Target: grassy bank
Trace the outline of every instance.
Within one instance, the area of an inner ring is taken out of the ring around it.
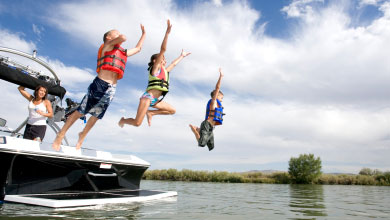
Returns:
[[[194,171],[186,169],[179,171],[175,169],[164,170],[149,170],[145,172],[143,179],[148,180],[157,180],[180,181],[210,182],[240,183],[260,183],[283,184],[287,184],[291,183],[291,178],[287,172],[277,172],[269,174],[265,174],[260,172],[246,172],[242,173],[219,171]],[[390,186],[390,172],[386,172],[381,174],[371,175],[367,175],[327,174],[323,174],[313,182],[315,184],[337,185],[335,184],[343,185],[379,185]]]

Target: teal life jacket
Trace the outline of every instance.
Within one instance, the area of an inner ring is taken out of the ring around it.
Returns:
[[[213,121],[217,122],[214,124],[217,125],[222,125],[223,120],[223,116],[225,115],[223,112],[223,107],[221,102],[217,99],[216,99],[218,107],[217,105],[214,110],[210,110],[210,106],[212,99],[210,99],[207,104],[206,110],[206,114],[205,119],[206,121],[209,117],[213,117]]]

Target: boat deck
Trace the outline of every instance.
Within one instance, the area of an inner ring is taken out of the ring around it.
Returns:
[[[136,166],[149,167],[150,165],[149,163],[133,155],[126,155],[112,154],[109,152],[86,148],[82,148],[78,150],[74,147],[62,145],[60,151],[56,151],[51,147],[51,143],[33,141],[14,137],[6,136],[0,136],[0,152],[6,152],[18,154],[23,154],[41,156],[56,158],[63,158],[73,160],[77,160],[98,162],[112,164],[119,164]]]

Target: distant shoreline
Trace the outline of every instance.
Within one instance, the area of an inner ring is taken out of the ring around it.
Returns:
[[[195,171],[187,169],[180,170],[172,169],[164,169],[160,170],[147,170],[141,179],[148,180],[178,181],[201,182],[214,182],[237,183],[256,183],[279,184],[291,184],[291,179],[288,172],[278,171],[268,173],[264,173],[260,171],[238,172],[216,171]],[[386,172],[386,173],[372,175],[350,174],[321,174],[321,176],[312,182],[312,184],[327,185],[367,185],[386,186],[390,186],[390,173]]]

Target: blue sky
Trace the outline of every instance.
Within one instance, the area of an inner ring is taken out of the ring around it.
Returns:
[[[133,48],[141,35],[139,24],[144,24],[147,33],[143,49],[139,54],[129,58],[124,78],[118,82],[117,93],[104,119],[98,122],[85,141],[84,146],[117,153],[134,154],[150,162],[153,169],[173,168],[181,169],[243,171],[268,169],[287,170],[289,158],[305,153],[312,153],[322,159],[324,172],[357,172],[364,167],[390,171],[390,134],[390,113],[389,102],[390,64],[388,54],[390,50],[390,0],[334,0],[190,1],[156,0],[134,1],[32,1],[21,1],[2,0],[0,4],[0,46],[9,47],[30,53],[36,48],[39,57],[49,63],[59,75],[63,85],[68,91],[67,96],[79,102],[95,76],[96,54],[103,35],[108,29],[117,29],[128,37],[123,47]],[[139,99],[146,86],[147,80],[146,69],[150,56],[158,51],[169,17],[173,25],[166,55],[168,63],[177,57],[182,49],[193,52],[172,71],[171,91],[164,100],[176,107],[177,113],[172,116],[156,116],[151,127],[145,123],[139,128],[132,127],[118,128],[117,123],[121,116],[130,117],[135,115]],[[224,125],[215,129],[216,148],[212,151],[198,147],[187,124],[200,124],[204,116],[205,105],[218,77],[219,66],[225,73],[222,85],[226,115]],[[10,127],[16,127],[27,115],[27,103],[18,93],[15,85],[1,82],[0,91],[6,99],[0,111],[0,116],[7,119]],[[77,134],[84,125],[80,119],[68,132],[68,138],[73,145],[77,140]],[[45,141],[51,142],[54,138],[54,132],[48,131]]]

